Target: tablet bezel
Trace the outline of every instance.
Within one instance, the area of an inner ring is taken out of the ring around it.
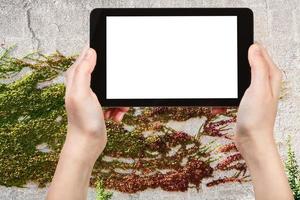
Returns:
[[[127,106],[238,106],[245,91],[249,87],[251,78],[249,62],[247,56],[248,49],[253,42],[253,13],[251,9],[247,8],[95,8],[90,15],[90,47],[96,50],[97,54],[97,62],[91,78],[91,87],[93,91],[97,96],[102,106],[108,107]],[[237,55],[237,59],[238,67],[237,71],[238,75],[238,98],[189,98],[177,99],[173,98],[167,99],[106,99],[106,16],[237,16]]]

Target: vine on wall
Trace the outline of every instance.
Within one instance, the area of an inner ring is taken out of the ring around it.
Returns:
[[[246,165],[232,141],[233,128],[236,118],[236,108],[223,108],[223,112],[212,112],[211,108],[203,107],[149,107],[139,108],[133,107],[124,117],[123,123],[116,123],[112,121],[106,121],[108,136],[108,144],[101,157],[97,160],[92,175],[91,184],[95,185],[100,181],[107,188],[129,193],[133,193],[150,188],[161,188],[167,191],[185,191],[189,188],[211,187],[228,182],[242,182],[249,181]],[[65,86],[61,83],[53,81],[65,71],[74,61],[74,57],[67,57],[57,52],[48,56],[37,54],[32,54],[20,59],[9,56],[9,50],[4,50],[0,56],[0,118],[0,184],[7,186],[23,186],[32,181],[42,187],[51,181],[65,137],[67,123],[64,102]],[[169,122],[183,122],[191,119],[202,119],[197,135],[171,126]],[[28,71],[23,76],[19,77],[21,71]]]

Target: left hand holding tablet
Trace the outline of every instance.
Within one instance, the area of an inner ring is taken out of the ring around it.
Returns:
[[[91,74],[95,66],[97,56],[95,51],[90,48],[85,48],[73,65],[66,71],[66,92],[65,101],[68,118],[68,131],[66,141],[64,148],[69,152],[77,152],[79,158],[87,159],[89,161],[95,162],[98,157],[104,149],[107,142],[107,137],[104,119],[111,119],[119,122],[122,120],[123,116],[129,109],[128,107],[110,108],[103,112],[103,111],[97,97],[91,89],[90,86]]]

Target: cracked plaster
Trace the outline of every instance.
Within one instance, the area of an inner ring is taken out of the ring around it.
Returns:
[[[264,44],[269,50],[275,62],[284,71],[287,90],[286,95],[279,105],[275,129],[275,135],[281,155],[285,158],[285,140],[288,134],[292,134],[294,138],[293,141],[298,160],[300,161],[300,114],[300,15],[300,0],[244,0],[115,0],[83,1],[53,0],[49,1],[39,0],[0,0],[0,44],[7,47],[16,44],[13,54],[19,56],[38,50],[44,53],[51,53],[57,50],[68,55],[73,54],[77,54],[88,41],[89,29],[89,13],[93,8],[100,7],[249,7],[254,11],[255,25],[255,40]],[[224,199],[228,200],[233,199],[249,200],[254,198],[251,184],[227,184],[197,192],[192,189],[185,193],[175,192],[173,193],[165,192],[159,189],[154,190],[150,189],[144,192],[130,195],[119,193],[114,193],[114,199],[170,199],[174,200],[178,199],[207,199],[211,200],[216,199],[220,200]],[[34,187],[24,188],[7,188],[0,185],[0,199],[41,199],[45,197],[46,189],[38,189]],[[94,191],[89,189],[89,199],[94,199],[95,195]]]

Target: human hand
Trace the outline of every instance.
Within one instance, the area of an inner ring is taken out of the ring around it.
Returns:
[[[249,48],[248,57],[251,67],[251,86],[246,90],[239,107],[237,117],[237,123],[235,139],[236,146],[245,160],[251,176],[255,194],[255,199],[260,200],[282,200],[280,199],[292,200],[293,196],[284,170],[284,167],[279,154],[273,136],[273,131],[277,110],[277,106],[280,93],[280,88],[282,76],[281,72],[272,61],[266,50],[258,44],[254,44]]]
[[[103,150],[107,141],[107,137],[104,119],[112,119],[116,121],[121,121],[125,112],[127,112],[129,108],[125,107],[119,108],[113,108],[107,109],[104,114],[97,97],[90,87],[91,75],[96,63],[96,52],[90,48],[84,50],[72,66],[66,71],[66,89],[65,102],[68,119],[68,131],[64,149],[66,151],[79,154],[78,157],[85,158],[94,163]]]
[[[129,108],[117,108],[109,109],[103,114],[101,106],[96,96],[93,92],[90,87],[91,74],[96,64],[96,52],[90,48],[84,50],[73,65],[67,70],[65,80],[66,88],[65,103],[68,121],[67,134],[65,142],[60,154],[60,157],[57,166],[47,197],[48,200],[57,199],[86,199],[88,187],[93,166],[99,156],[105,147],[107,140],[106,129],[104,119],[104,115],[106,119],[110,118],[116,121],[121,121],[124,114]]]
[[[264,141],[273,141],[273,129],[277,110],[277,106],[280,92],[280,88],[282,76],[281,72],[272,61],[266,50],[261,46],[257,44],[253,44],[249,49],[248,53],[248,57],[251,68],[251,86],[246,90],[239,107],[237,116],[236,139],[238,146],[245,144],[254,140],[257,141],[261,140]]]

